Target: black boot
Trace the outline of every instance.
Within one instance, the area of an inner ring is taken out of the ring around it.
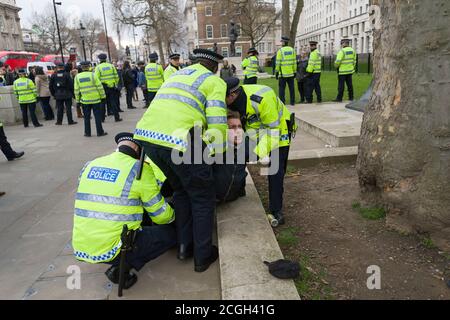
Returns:
[[[110,281],[115,284],[119,284],[119,266],[111,266],[105,273],[105,274]],[[132,287],[137,281],[138,279],[136,274],[130,272],[130,268],[128,267],[127,266],[126,275],[127,275],[124,286],[124,289],[128,289]]]
[[[217,247],[216,246],[212,246],[212,252],[210,257],[204,261],[200,262],[201,263],[195,262],[195,272],[202,273],[200,272],[204,272],[218,259],[219,255],[219,252]]]
[[[182,244],[180,246],[179,244],[177,258],[182,261],[189,259],[193,257],[193,245],[185,246],[187,245]]]
[[[8,157],[7,160],[9,161],[13,161],[13,160],[21,158],[25,153],[23,152],[15,152],[15,153],[12,157]]]
[[[284,225],[285,224],[285,220],[284,216],[282,212],[277,212],[279,213],[274,213],[273,216],[278,220],[278,224],[280,225]]]

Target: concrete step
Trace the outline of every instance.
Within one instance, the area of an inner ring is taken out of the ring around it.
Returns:
[[[290,152],[289,159],[289,164],[294,166],[298,168],[303,168],[310,167],[321,164],[334,164],[338,163],[351,162],[355,163],[357,159],[358,151],[358,147],[329,148],[306,150],[294,150]]]
[[[359,143],[363,113],[351,110],[345,108],[346,103],[323,103],[321,104],[301,104],[289,107],[290,111],[295,113],[300,129],[320,139],[332,147],[346,147],[357,146]]]
[[[283,255],[270,225],[253,181],[250,176],[247,183],[247,196],[234,202],[219,206],[217,217],[217,227],[220,258],[220,275],[223,300],[299,300],[300,298],[293,280],[281,280],[271,276],[263,262],[267,261],[271,262],[279,259],[283,259]]]

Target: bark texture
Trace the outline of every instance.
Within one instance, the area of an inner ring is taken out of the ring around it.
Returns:
[[[377,201],[383,204],[388,211],[387,224],[403,232],[416,232],[430,235],[435,244],[446,250],[450,250],[450,41],[449,15],[450,11],[450,0],[374,0],[372,4],[381,6],[381,30],[374,30],[374,61],[375,67],[373,91],[368,108],[364,116],[358,161],[358,170],[362,192],[371,201]]]

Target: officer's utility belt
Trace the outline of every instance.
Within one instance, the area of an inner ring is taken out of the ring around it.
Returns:
[[[285,122],[287,123],[289,138],[290,136],[291,140],[295,138],[297,130],[295,113],[291,113],[290,118],[288,121]]]

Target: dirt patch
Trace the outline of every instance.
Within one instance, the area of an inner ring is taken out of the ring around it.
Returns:
[[[379,208],[366,208],[361,204],[357,174],[354,166],[347,164],[323,166],[299,170],[290,166],[285,183],[285,207],[286,225],[275,230],[280,245],[286,258],[301,262],[303,277],[295,283],[303,299],[450,299],[450,289],[447,284],[450,274],[450,255],[436,249],[430,239],[404,235],[388,229],[385,224],[385,216]],[[253,166],[250,170],[266,210],[268,207],[267,178],[259,176],[259,169]],[[367,285],[368,279],[371,275],[367,273],[370,266],[379,266],[381,274],[381,289],[369,290]]]

